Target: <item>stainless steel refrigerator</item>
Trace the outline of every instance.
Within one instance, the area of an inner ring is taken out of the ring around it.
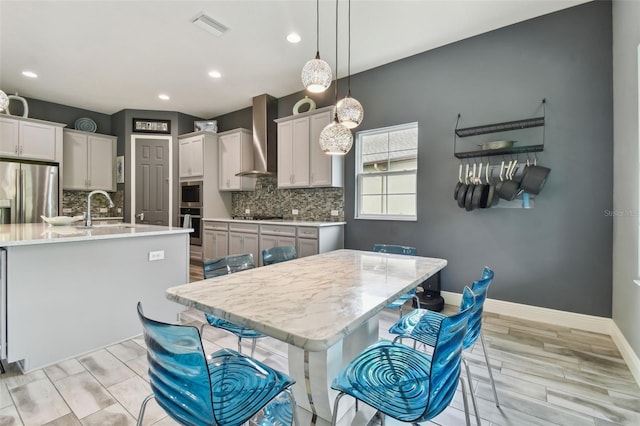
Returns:
[[[16,162],[4,160],[0,160],[0,224],[17,223],[37,223],[42,222],[41,215],[49,217],[58,215],[59,197],[59,165],[51,163],[25,162]]]

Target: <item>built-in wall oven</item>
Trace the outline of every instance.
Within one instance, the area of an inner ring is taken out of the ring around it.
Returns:
[[[203,195],[202,192],[203,185],[202,181],[187,181],[180,183],[180,226],[186,226],[195,229],[190,234],[190,244],[195,245],[202,245],[202,224],[201,220]],[[186,219],[190,220],[190,224],[185,224]]]

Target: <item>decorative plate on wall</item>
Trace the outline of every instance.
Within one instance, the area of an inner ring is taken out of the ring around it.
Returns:
[[[74,124],[75,129],[78,130],[90,132],[95,132],[97,129],[97,125],[92,119],[84,117],[77,119]]]

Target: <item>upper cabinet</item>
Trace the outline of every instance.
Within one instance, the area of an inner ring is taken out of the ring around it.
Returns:
[[[103,190],[112,192],[116,190],[115,165],[117,137],[74,130],[64,129],[64,145],[63,156],[64,160],[63,177],[63,188],[69,190]]]
[[[246,129],[240,128],[220,133],[219,134],[219,190],[224,191],[253,191],[255,187],[255,179],[248,177],[244,177],[236,176],[236,173],[253,168],[252,137],[252,133]]]
[[[59,162],[62,161],[62,128],[65,124],[54,123],[19,117],[5,116],[0,118],[0,156],[35,160]]]
[[[298,115],[277,119],[278,127],[278,188],[332,187],[343,187],[343,157],[326,155],[319,147],[319,136],[324,127],[330,123],[333,106],[331,106]]]
[[[179,177],[183,178],[202,177],[204,172],[204,160],[203,151],[205,135],[203,134],[196,135],[182,138],[179,139]]]

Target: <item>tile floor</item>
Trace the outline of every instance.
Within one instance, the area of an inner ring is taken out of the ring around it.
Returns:
[[[481,348],[477,345],[468,355],[474,379],[473,386],[478,397],[482,425],[540,425],[587,426],[640,425],[640,390],[609,336],[486,313],[483,327],[500,399],[500,408],[495,407]],[[135,425],[141,401],[150,393],[147,377],[146,353],[142,336],[122,343],[24,375],[13,364],[0,379],[0,426]],[[286,345],[274,339],[259,339],[255,357],[282,371],[287,371]],[[447,426],[465,425],[461,395],[459,391],[450,407],[428,424]],[[212,352],[222,347],[236,348],[236,339],[222,331],[207,326],[203,338],[206,352]],[[152,401],[147,407],[144,425],[168,426],[177,424]],[[380,337],[388,337],[386,330],[397,317],[397,313],[384,311],[381,318]],[[183,322],[195,324],[203,320],[200,313],[190,310],[183,315]],[[192,279],[201,279],[200,268],[194,267]],[[396,423],[387,418],[387,425]]]

